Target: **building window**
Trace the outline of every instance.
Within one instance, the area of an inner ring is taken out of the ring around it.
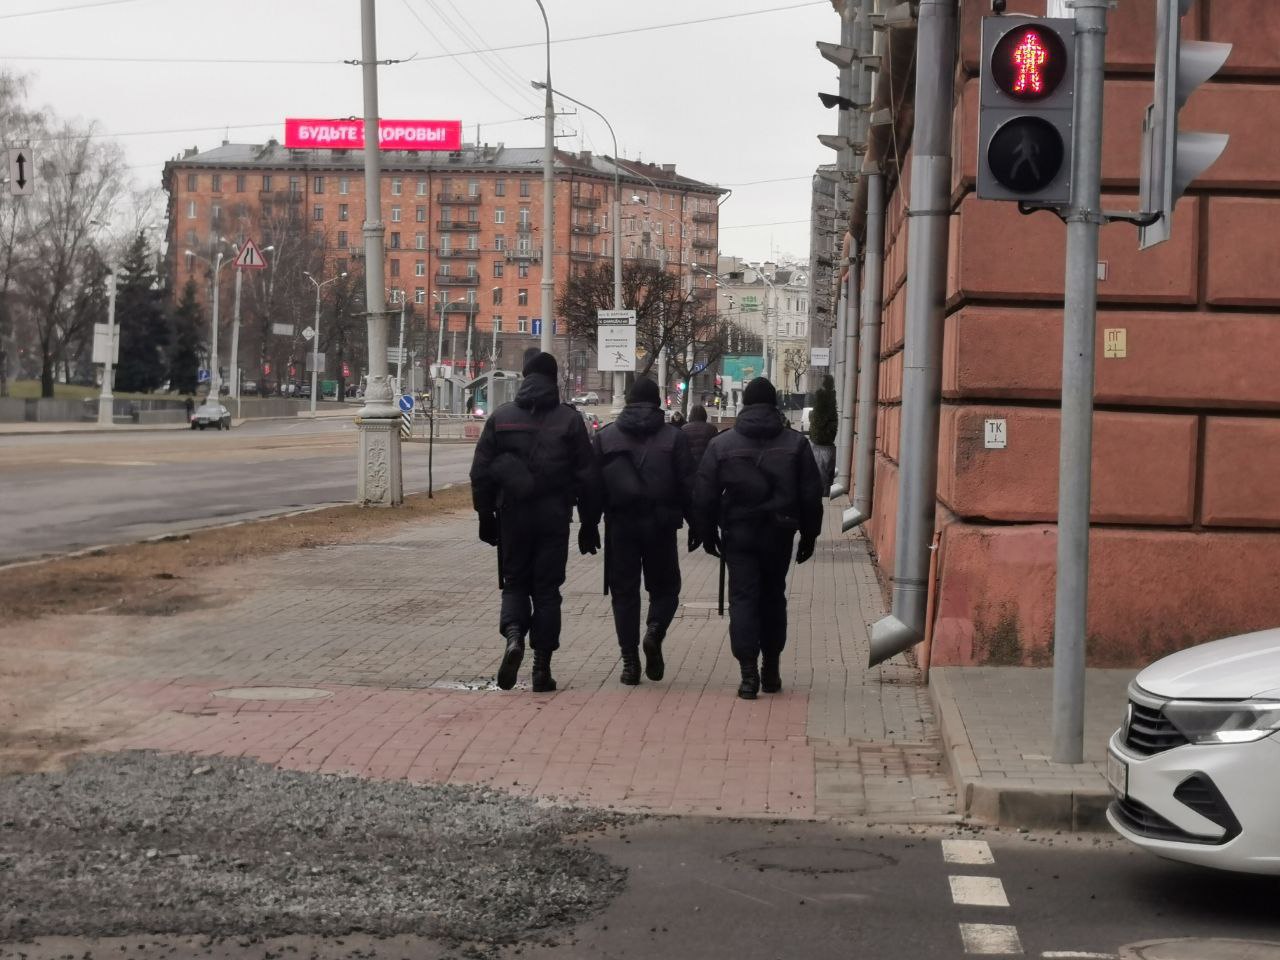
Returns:
[[[521,207],[519,210],[519,223],[521,228],[527,229],[530,224],[530,207]]]
[[[424,287],[415,287],[414,298],[414,302],[417,304],[423,304],[426,300],[426,292]]]
[[[313,208],[313,221],[322,221],[324,217],[324,208],[320,205],[315,205]]]
[[[236,192],[241,193],[245,192],[247,185],[247,176],[243,174],[237,174],[235,178],[235,186]]]
[[[469,180],[468,185],[468,196],[475,197],[479,195],[479,180]]]
[[[402,218],[401,209],[398,205],[391,208],[391,222],[401,222]]]
[[[446,225],[451,223],[451,208],[447,206],[442,206],[440,209],[440,219],[441,223]]]
[[[466,297],[467,306],[473,310],[477,303],[477,295],[476,291],[472,290],[467,292]]]
[[[500,207],[494,209],[494,224],[505,224],[505,209]]]
[[[479,223],[479,209],[473,207],[468,210],[468,223]]]
[[[187,190],[193,192],[198,191],[198,180],[199,182],[198,174],[191,173],[187,175]]]
[[[505,250],[505,235],[497,234],[494,238],[494,250],[501,251]]]
[[[467,264],[467,274],[468,278],[477,278],[479,273],[475,264]]]
[[[348,235],[347,231],[338,231],[337,236],[337,244],[338,248],[343,249],[347,248],[348,244]]]
[[[414,275],[418,277],[426,276],[425,260],[415,260],[414,269]]]
[[[503,301],[503,290],[501,287],[497,287],[492,290],[492,301],[493,305],[502,305]]]
[[[339,179],[338,189],[339,195],[346,195],[349,193],[350,183],[350,178],[344,176]]]
[[[221,183],[221,174],[215,173],[211,175],[211,190],[214,192],[220,192],[222,188]]]
[[[272,192],[272,179],[271,175],[263,175],[261,181],[261,192],[268,193]]]
[[[415,234],[415,249],[422,250],[426,250],[426,235],[420,232]]]
[[[497,333],[502,333],[502,317],[495,315],[492,319],[492,330]]]
[[[211,204],[210,213],[211,224],[215,227],[219,226],[222,222],[221,209],[221,205],[217,203]]]
[[[443,235],[440,240],[440,254],[443,256],[449,256],[451,253],[451,237],[448,235]]]
[[[525,263],[521,263],[517,265],[517,275],[519,279],[527,279],[529,276],[529,266]]]
[[[427,219],[426,214],[426,207],[423,205],[417,205],[415,209],[415,221],[421,223],[425,223]]]
[[[519,197],[530,197],[530,182],[526,180],[521,180],[519,183]]]
[[[451,273],[451,264],[445,263],[440,265],[439,270],[439,275],[443,277],[448,277]]]
[[[399,249],[401,246],[401,233],[392,231],[390,234],[390,245],[392,249]]]
[[[504,263],[501,261],[495,261],[493,264],[493,278],[502,278],[504,275]]]
[[[473,233],[468,235],[467,240],[467,250],[479,250],[479,238],[478,234]]]
[[[418,179],[416,182],[416,196],[427,196],[427,181],[423,179]]]
[[[348,260],[345,258],[339,258],[335,260],[335,265],[336,269],[339,274],[346,273],[348,269]]]
[[[528,333],[528,316],[519,316],[517,320],[517,331],[520,333]]]
[[[302,178],[298,176],[291,176],[289,179],[289,193],[291,197],[299,197],[302,193]]]
[[[324,176],[315,176],[313,179],[313,194],[323,194],[324,190]]]
[[[349,204],[343,203],[338,205],[338,221],[349,221]]]
[[[495,196],[501,197],[506,195],[506,182],[504,179],[495,180],[494,191]]]
[[[675,211],[675,196],[668,196],[668,211]]]
[[[197,216],[197,205],[195,200],[189,200],[187,207],[187,219],[195,219]]]
[[[519,288],[517,295],[518,299],[517,300],[518,305],[528,305],[529,300],[527,288]]]
[[[397,177],[398,178],[392,178],[391,183],[391,194],[394,196],[402,195],[402,179]]]
[[[392,259],[389,261],[390,269],[390,277],[400,277],[400,261],[397,259]]]

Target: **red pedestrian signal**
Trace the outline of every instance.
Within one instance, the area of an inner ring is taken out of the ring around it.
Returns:
[[[996,44],[992,54],[991,66],[993,81],[1008,96],[1021,101],[1035,101],[1045,98],[1054,92],[1063,79],[1068,59],[1064,44],[1057,33],[1033,24],[1006,32]]]
[[[272,367],[270,363],[264,363],[262,366],[262,372],[264,376],[270,376]]]

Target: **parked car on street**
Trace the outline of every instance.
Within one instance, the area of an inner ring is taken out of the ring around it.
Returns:
[[[573,396],[570,401],[571,405],[597,405],[601,402],[598,393],[592,391]]]
[[[1115,795],[1106,815],[1113,828],[1135,845],[1165,858],[1231,871],[1280,875],[1280,690],[1280,632],[1279,628],[1224,639],[1174,653],[1148,666],[1131,682],[1125,722],[1110,740],[1105,773]]]
[[[191,415],[190,420],[191,429],[204,429],[210,426],[220,429],[230,430],[231,426],[231,416],[228,408],[220,403],[210,403],[206,402],[197,407]]]
[[[593,413],[583,411],[581,415],[590,435],[593,436],[603,427],[599,416]]]

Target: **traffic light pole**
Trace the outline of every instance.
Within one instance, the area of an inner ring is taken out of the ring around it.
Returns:
[[[1060,449],[1057,559],[1053,677],[1053,761],[1072,764],[1083,762],[1085,640],[1087,627],[1093,397],[1095,373],[1098,230],[1105,219],[1101,209],[1101,153],[1107,12],[1114,0],[1074,0],[1077,68],[1071,203],[1064,218],[1067,224]]]

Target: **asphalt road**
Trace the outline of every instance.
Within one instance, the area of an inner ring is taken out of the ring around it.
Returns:
[[[350,419],[249,422],[228,432],[180,429],[140,432],[0,436],[0,563],[57,554],[88,547],[136,541],[149,537],[322,505],[352,502],[355,496],[357,431]],[[435,487],[466,479],[473,447],[472,443],[436,443],[433,461]],[[428,484],[428,444],[416,442],[402,445],[405,493],[425,492]]]

